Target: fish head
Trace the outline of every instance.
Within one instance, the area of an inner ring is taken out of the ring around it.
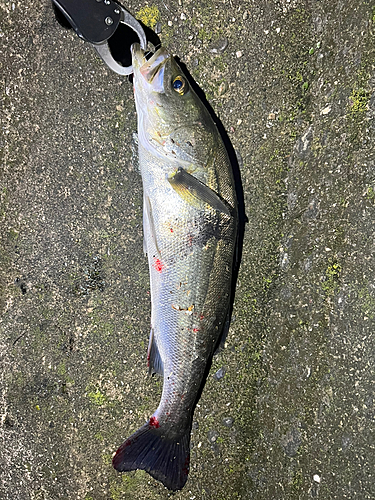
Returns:
[[[165,158],[166,155],[178,160],[182,163],[200,162],[205,163],[212,148],[212,138],[210,133],[213,123],[206,109],[190,85],[188,79],[172,55],[164,48],[159,48],[148,60],[145,53],[138,44],[133,44],[132,53],[134,76],[134,89],[138,119],[138,131],[139,141],[144,147]]]

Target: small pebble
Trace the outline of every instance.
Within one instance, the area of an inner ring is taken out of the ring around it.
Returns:
[[[242,51],[237,51],[236,54],[237,58],[243,57],[242,56]]]
[[[219,433],[218,432],[214,430],[210,430],[207,435],[209,442],[212,443],[216,442],[217,438],[219,437]]]
[[[180,15],[181,20],[186,20],[186,15],[183,13],[181,13],[181,17]]]
[[[270,120],[275,120],[276,118],[276,114],[274,113],[269,113],[268,118]]]
[[[225,376],[225,373],[226,371],[224,367],[221,367],[213,376],[215,380],[219,381],[220,380]]]
[[[218,54],[224,52],[228,45],[228,39],[224,37],[216,40],[211,44],[210,52],[216,54]]]
[[[319,475],[317,474],[316,473],[313,477],[313,480],[318,483],[320,483],[321,479]]]
[[[321,115],[325,115],[329,114],[331,110],[331,106],[328,106],[324,108],[320,113]]]
[[[225,417],[224,419],[223,417],[223,422],[224,426],[228,427],[229,428],[233,426],[234,420],[232,417]]]
[[[171,20],[169,20],[167,24],[169,24],[167,25],[171,27],[173,24]]]
[[[225,93],[228,89],[228,82],[226,81],[222,81],[224,82],[221,82],[218,88],[217,94],[220,96],[224,95]]]
[[[155,26],[155,32],[156,34],[160,34],[162,30],[162,27],[161,22],[158,21]]]

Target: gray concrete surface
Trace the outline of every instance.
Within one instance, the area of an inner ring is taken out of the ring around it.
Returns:
[[[150,311],[147,263],[142,254],[142,195],[132,135],[137,125],[130,82],[108,71],[88,45],[56,24],[48,0],[0,1],[1,127],[1,204],[0,303],[1,409],[0,498],[6,500],[209,499],[374,499],[374,321],[375,317],[374,240],[375,190],[374,146],[375,86],[375,8],[369,1],[259,0],[127,2],[129,11],[140,14],[147,23],[156,21],[151,5],[158,6],[162,42],[185,62],[225,126],[239,156],[248,219],[231,328],[224,351],[216,357],[195,416],[190,478],[183,491],[172,494],[143,471],[120,475],[110,467],[111,457],[117,446],[153,412],[159,402],[160,381],[146,377],[146,356]]]

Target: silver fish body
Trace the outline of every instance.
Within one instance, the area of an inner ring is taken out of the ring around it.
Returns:
[[[159,406],[148,422],[122,444],[113,460],[114,467],[121,471],[144,469],[170,489],[181,489],[187,480],[189,465],[190,434],[194,407],[216,344],[222,332],[229,308],[232,270],[237,231],[237,203],[231,166],[220,135],[210,115],[190,86],[180,67],[167,51],[160,49],[147,61],[142,50],[136,45],[133,50],[134,85],[138,120],[139,158],[144,194],[144,242],[149,264],[151,292],[151,330],[148,354],[149,372],[163,374],[163,390]]]

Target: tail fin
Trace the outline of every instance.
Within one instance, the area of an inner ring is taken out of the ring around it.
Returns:
[[[155,417],[151,417],[148,423],[139,429],[122,444],[113,458],[113,465],[115,469],[121,472],[129,471],[139,469],[143,469],[156,479],[160,481],[170,490],[178,490],[182,489],[187,480],[189,468],[190,454],[190,427],[188,426],[185,433],[177,438],[171,437],[166,430],[160,427]]]

